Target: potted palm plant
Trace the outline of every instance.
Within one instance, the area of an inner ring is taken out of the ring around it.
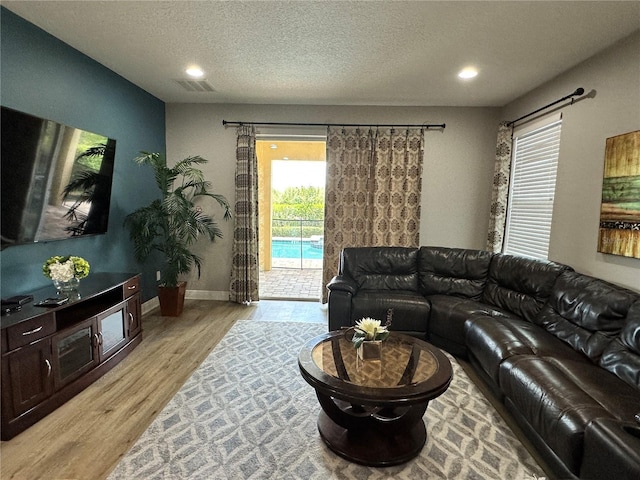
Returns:
[[[168,167],[164,156],[158,153],[141,152],[135,159],[137,163],[150,166],[154,169],[156,183],[161,193],[161,197],[129,214],[125,219],[125,225],[130,229],[130,237],[134,244],[134,255],[138,261],[145,262],[154,250],[160,252],[164,258],[158,290],[162,316],[179,316],[182,312],[186,282],[179,280],[180,275],[188,273],[195,266],[200,278],[201,266],[201,259],[189,249],[203,235],[212,242],[217,238],[222,238],[222,232],[213,216],[205,214],[200,206],[196,205],[195,200],[209,196],[223,208],[225,221],[231,218],[230,206],[225,197],[210,191],[211,183],[204,180],[204,173],[197,167],[208,162],[200,156],[192,156],[180,161],[172,168]]]

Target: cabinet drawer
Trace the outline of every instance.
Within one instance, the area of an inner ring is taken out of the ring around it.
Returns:
[[[11,327],[7,328],[8,349],[13,350],[17,348],[28,344],[36,340],[52,334],[56,331],[56,327],[53,313],[49,313],[20,323]]]
[[[140,288],[139,283],[140,280],[139,277],[134,277],[126,282],[123,286],[124,297],[125,299],[133,295],[138,292]]]

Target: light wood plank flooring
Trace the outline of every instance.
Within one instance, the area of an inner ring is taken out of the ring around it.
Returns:
[[[327,311],[318,302],[262,301],[255,305],[245,306],[228,302],[187,300],[183,314],[180,318],[161,317],[157,312],[143,317],[143,341],[123,362],[85,390],[42,420],[11,440],[0,443],[0,478],[5,479],[37,480],[71,479],[88,480],[105,478],[191,374],[197,368],[234,323],[241,319],[284,321],[313,321],[326,323]]]

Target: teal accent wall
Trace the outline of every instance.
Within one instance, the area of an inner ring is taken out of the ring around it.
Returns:
[[[138,272],[142,274],[143,301],[156,296],[155,275],[158,265],[151,262],[143,266],[136,262],[123,220],[127,214],[158,196],[152,172],[134,163],[133,159],[140,150],[166,152],[165,103],[83,54],[6,9],[0,6],[0,103],[4,106],[94,132],[116,139],[116,153],[108,233],[104,235],[10,247],[0,252],[0,291],[3,298],[17,294],[25,294],[52,283],[42,273],[41,264],[52,255],[77,255],[89,260],[92,272]]]

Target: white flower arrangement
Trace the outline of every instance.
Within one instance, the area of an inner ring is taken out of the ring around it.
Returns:
[[[352,340],[356,349],[360,347],[364,341],[380,341],[385,339],[389,336],[389,331],[387,325],[381,325],[381,321],[369,317],[365,317],[355,323],[354,334]]]
[[[47,277],[55,281],[63,282],[67,282],[74,278],[79,279],[86,277],[89,273],[90,269],[89,263],[81,257],[73,256],[52,256],[43,265],[43,274]]]

